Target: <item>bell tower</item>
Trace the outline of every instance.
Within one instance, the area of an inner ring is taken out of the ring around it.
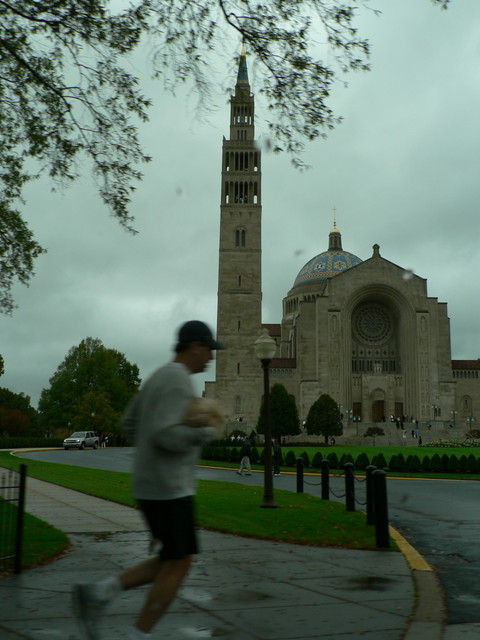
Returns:
[[[261,327],[261,153],[255,141],[254,112],[254,98],[250,90],[245,50],[242,46],[234,95],[230,98],[230,139],[223,139],[222,154],[219,260],[217,323],[217,337],[225,345],[226,351],[217,351],[216,380],[213,386],[207,382],[207,395],[216,398],[223,407],[229,423],[249,421],[249,428],[255,427],[261,392],[261,367],[253,352],[253,342],[258,337]]]

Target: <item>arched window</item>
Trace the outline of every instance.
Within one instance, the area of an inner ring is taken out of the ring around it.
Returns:
[[[238,247],[245,247],[246,245],[246,231],[244,228],[240,227],[235,230],[235,246]]]
[[[236,413],[240,413],[242,409],[241,408],[241,396],[237,395],[235,398],[235,411]]]

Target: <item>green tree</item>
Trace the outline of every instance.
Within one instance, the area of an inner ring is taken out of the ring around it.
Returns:
[[[26,285],[33,274],[33,260],[43,251],[17,210],[26,183],[46,173],[54,186],[63,186],[77,179],[84,171],[85,161],[90,164],[102,201],[125,228],[131,230],[133,221],[129,209],[131,194],[142,175],[139,168],[150,159],[142,152],[136,123],[146,120],[150,101],[139,90],[139,80],[130,72],[129,56],[138,47],[149,42],[154,76],[161,78],[167,91],[184,82],[192,82],[203,105],[207,102],[212,88],[212,54],[224,51],[233,34],[244,40],[259,72],[256,90],[266,98],[274,150],[284,149],[298,155],[306,140],[313,140],[335,126],[339,120],[327,102],[342,72],[368,69],[369,42],[359,35],[356,24],[358,4],[368,5],[368,0],[272,0],[266,3],[239,0],[132,0],[127,6],[107,0],[0,0],[0,194],[0,311],[10,313],[14,307],[11,289],[16,278]],[[328,63],[318,58],[318,41],[323,43],[323,56]],[[445,7],[450,0],[432,0]]]
[[[113,349],[106,348],[99,339],[87,338],[76,347],[72,347],[64,360],[50,379],[50,387],[42,391],[39,403],[39,407],[42,423],[54,428],[65,428],[78,424],[80,419],[85,426],[88,413],[100,413],[104,415],[107,423],[111,425],[112,419],[105,406],[106,399],[110,408],[117,416],[122,412],[130,398],[138,389],[140,382],[138,366],[128,362],[123,354]],[[95,409],[95,402],[101,409]]]
[[[22,393],[15,393],[6,388],[0,388],[0,433],[4,433],[10,436],[27,435],[37,435],[38,421],[38,416],[37,411],[30,405],[30,397]]]
[[[271,425],[272,435],[279,437],[289,435],[298,435],[300,432],[298,412],[295,399],[293,395],[289,394],[284,385],[277,383],[272,386],[270,393],[270,403]],[[258,433],[264,433],[265,412],[263,400],[256,428]]]
[[[72,422],[72,430],[78,431],[85,430],[92,430],[100,432],[112,432],[114,433],[119,431],[119,424],[120,412],[116,411],[112,408],[108,394],[103,391],[87,391],[75,406],[75,415]]]
[[[3,375],[5,371],[4,366],[4,360],[2,355],[0,355],[0,376],[2,376]],[[1,286],[0,288],[1,290]]]
[[[381,436],[385,436],[385,432],[383,428],[379,427],[370,427],[363,433],[364,437],[373,437],[374,447],[376,443],[376,437]]]
[[[327,394],[322,394],[313,404],[309,410],[305,424],[305,428],[308,434],[319,435],[323,435],[325,439],[325,444],[328,444],[328,439],[333,436],[342,435],[343,429],[339,407],[335,401]]]

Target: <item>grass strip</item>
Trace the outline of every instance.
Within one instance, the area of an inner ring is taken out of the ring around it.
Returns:
[[[260,509],[264,488],[227,482],[200,480],[198,484],[197,507],[197,519],[200,527],[238,535],[302,544],[363,549],[375,549],[374,529],[365,525],[365,515],[360,512],[346,512],[345,507],[337,502],[325,501],[308,494],[298,494],[284,490],[275,490],[275,499],[278,509]],[[116,472],[28,460],[28,475],[92,495],[130,506],[134,505],[130,487],[130,473]],[[0,466],[18,469],[20,461],[7,453],[0,451]]]
[[[53,559],[65,551],[69,547],[70,543],[67,535],[46,522],[26,512],[24,518],[24,535],[22,555],[22,569],[24,570],[33,568]],[[2,527],[12,532],[13,528],[11,523],[15,521],[17,514],[17,508],[14,504],[2,503]],[[13,551],[13,541],[12,543],[12,553]]]

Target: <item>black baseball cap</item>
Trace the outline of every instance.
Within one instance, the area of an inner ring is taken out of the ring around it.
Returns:
[[[209,327],[201,321],[195,320],[184,323],[180,328],[178,334],[178,339],[179,343],[201,342],[213,350],[217,350],[224,349],[224,346],[219,342],[215,340]]]

